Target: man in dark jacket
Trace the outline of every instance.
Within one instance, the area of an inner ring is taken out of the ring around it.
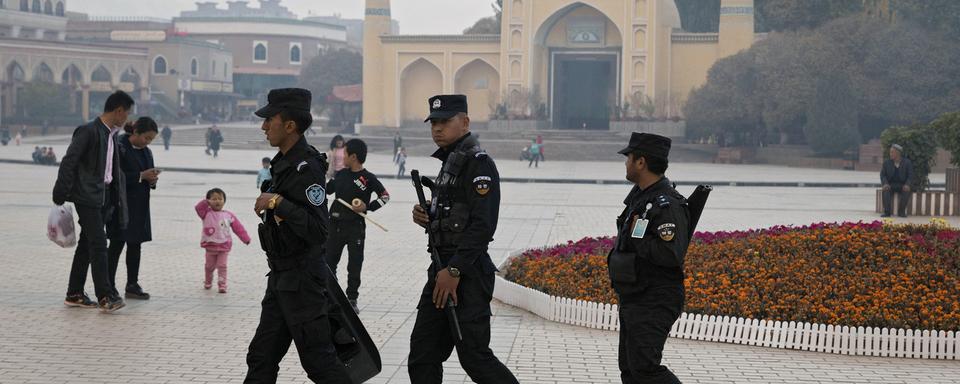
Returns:
[[[624,201],[625,207],[617,221],[618,233],[614,247],[608,256],[608,272],[619,301],[620,337],[618,360],[623,384],[655,383],[680,383],[679,379],[662,363],[663,349],[671,328],[682,312],[685,297],[683,265],[690,239],[690,212],[686,199],[675,190],[672,183],[665,176],[671,144],[670,138],[646,133],[632,133],[628,146],[619,152],[626,156],[625,166],[626,178],[635,185]]]
[[[54,204],[61,205],[68,201],[75,203],[81,231],[72,266],[66,298],[63,303],[67,306],[93,308],[99,305],[101,312],[114,312],[126,304],[116,293],[109,280],[105,226],[109,220],[119,220],[120,227],[125,228],[127,221],[125,181],[119,166],[117,134],[128,118],[128,114],[135,101],[123,91],[118,91],[107,98],[103,114],[93,121],[76,129],[73,134],[71,142],[62,160],[52,195]],[[83,291],[89,266],[92,274],[98,303],[91,301]]]
[[[889,154],[890,158],[883,163],[881,173],[883,206],[884,210],[883,217],[890,217],[892,213],[892,200],[894,195],[898,195],[898,215],[901,217],[906,217],[906,208],[910,198],[911,192],[910,184],[914,177],[912,164],[909,159],[902,157],[903,147],[897,144],[893,144],[889,150]]]

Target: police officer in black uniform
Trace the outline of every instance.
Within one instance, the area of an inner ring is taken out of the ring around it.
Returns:
[[[347,372],[339,358],[331,337],[331,327],[328,315],[332,303],[325,287],[329,274],[324,259],[324,247],[328,221],[326,205],[325,178],[327,167],[325,156],[307,143],[302,133],[313,123],[310,112],[311,94],[306,89],[272,89],[268,96],[268,105],[254,113],[265,120],[261,127],[272,147],[279,147],[279,152],[272,160],[270,188],[256,199],[255,210],[264,220],[259,229],[261,243],[267,255],[270,271],[262,307],[260,322],[247,354],[248,370],[245,383],[276,383],[280,360],[288,350],[291,340],[295,343],[304,369],[311,380],[317,383],[350,383]]]
[[[428,101],[432,136],[439,149],[432,155],[443,162],[440,174],[436,180],[430,212],[426,212],[418,205],[414,206],[413,221],[431,232],[443,267],[432,263],[428,271],[428,280],[420,297],[416,322],[411,337],[411,349],[408,361],[408,369],[412,384],[442,383],[442,364],[456,347],[460,364],[473,381],[478,383],[503,384],[518,383],[507,367],[497,359],[489,347],[491,307],[496,268],[487,251],[497,226],[500,198],[499,174],[492,158],[480,148],[476,137],[470,133],[466,95],[442,95],[432,97]],[[455,344],[444,309],[449,296],[456,305],[463,339]]]
[[[613,287],[619,296],[620,328],[619,365],[623,384],[656,383],[681,383],[667,367],[661,365],[662,351],[670,329],[681,313],[684,302],[684,279],[683,264],[689,241],[690,212],[685,198],[677,192],[664,174],[667,168],[671,139],[662,136],[643,133],[633,133],[628,147],[618,152],[626,156],[626,178],[635,185],[624,201],[625,208],[617,220],[618,235],[616,243],[608,258],[609,273]]]

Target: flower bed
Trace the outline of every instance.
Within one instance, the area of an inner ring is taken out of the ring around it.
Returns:
[[[706,233],[697,233],[686,257],[686,312],[710,315],[743,317],[757,319],[888,328],[960,330],[960,232],[941,221],[926,225],[893,225],[880,222],[831,224],[822,223],[801,227],[776,227],[760,230]],[[606,269],[606,254],[613,244],[612,237],[584,239],[556,247],[526,251],[514,259],[503,272],[506,279],[551,295],[603,303],[616,303],[616,296],[610,287]]]

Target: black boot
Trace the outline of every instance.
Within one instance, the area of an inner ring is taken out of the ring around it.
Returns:
[[[125,298],[130,299],[149,300],[150,296],[149,294],[143,291],[139,284],[133,283],[135,284],[127,284],[125,291]]]

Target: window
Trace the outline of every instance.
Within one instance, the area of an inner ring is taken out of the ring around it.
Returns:
[[[44,7],[43,13],[47,14],[48,15],[52,15],[54,11],[53,9],[53,5],[51,1],[52,0],[46,0]]]
[[[157,56],[154,61],[153,69],[153,73],[157,75],[163,75],[167,74],[167,63],[164,57],[160,56]]]
[[[197,76],[199,71],[198,64],[198,60],[195,58],[191,58],[190,72],[192,76]]]
[[[21,0],[20,3],[20,10],[25,12],[29,11],[29,0]]]
[[[32,12],[35,13],[42,13],[41,2],[40,0],[33,0],[32,5]]]
[[[297,42],[291,42],[290,45],[290,64],[301,64],[301,43]]]
[[[62,17],[65,16],[64,2],[58,2],[57,1],[55,14]]]
[[[253,62],[258,63],[266,63],[268,54],[267,42],[263,41],[254,41]]]

